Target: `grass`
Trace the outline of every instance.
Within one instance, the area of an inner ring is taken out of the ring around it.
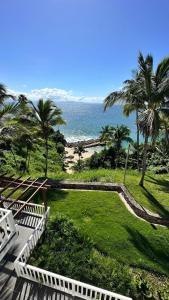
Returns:
[[[146,208],[153,212],[157,213],[162,216],[169,217],[169,174],[161,175],[155,175],[151,172],[147,172],[145,179],[145,188],[140,188],[138,184],[141,175],[137,171],[131,170],[127,170],[126,183],[125,181],[126,186],[137,202],[144,206]],[[49,154],[48,177],[58,179],[69,179],[73,180],[86,181],[117,182],[123,182],[124,174],[124,170],[111,170],[105,169],[93,170],[85,171],[73,174],[68,174],[62,171],[62,159],[56,152],[55,146],[52,142],[50,145]],[[44,167],[45,159],[43,154],[44,152],[44,148],[38,145],[35,150],[31,154],[30,166],[30,170],[29,174],[23,173],[23,179],[31,175],[31,178],[35,178],[44,176]],[[5,171],[10,174],[17,174],[21,175],[21,172],[16,171],[13,158],[10,152],[6,151],[5,150],[4,155],[7,160],[7,164],[2,164],[0,169],[2,173]],[[16,155],[16,156],[18,163],[24,159]]]
[[[140,174],[136,171],[132,170],[128,170],[127,172],[125,185],[128,189],[137,202],[144,206],[146,208],[153,212],[157,213],[162,216],[166,216],[169,217],[169,174],[161,175],[155,175],[151,172],[147,172],[145,179],[145,188],[141,188],[138,184],[140,179]],[[109,170],[102,169],[98,170],[93,170],[76,173],[71,175],[62,173],[55,175],[55,178],[60,179],[69,179],[81,181],[87,181],[92,182],[96,181],[107,182],[123,182],[124,174],[124,170]]]
[[[127,172],[125,185],[128,189],[137,202],[146,208],[151,211],[159,214],[160,216],[169,217],[169,174],[159,175],[155,175],[151,172],[147,172],[145,179],[145,188],[141,188],[138,184],[139,183],[140,175],[137,171],[132,170],[128,170]],[[57,161],[56,165],[53,160],[49,165],[48,177],[60,180],[66,179],[73,180],[90,182],[94,182],[98,181],[103,182],[118,182],[122,183],[124,176],[124,170],[109,170],[105,169],[85,171],[77,173],[72,174],[68,174],[62,171],[60,166]],[[28,177],[35,178],[43,176],[43,171],[44,158],[37,158],[38,153],[35,153],[33,159],[32,157],[32,162],[30,174],[24,174],[23,179]]]
[[[81,232],[93,240],[97,249],[103,253],[123,263],[134,267],[138,267],[149,270],[162,273],[169,275],[168,263],[169,259],[169,254],[168,250],[169,246],[169,234],[168,229],[160,227],[154,228],[149,224],[137,218],[127,211],[124,205],[121,201],[117,193],[112,192],[82,191],[50,191],[48,196],[51,209],[51,218],[60,213],[69,217],[73,220],[74,224],[79,228]]]

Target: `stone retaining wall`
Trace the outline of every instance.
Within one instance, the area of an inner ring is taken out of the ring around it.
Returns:
[[[137,216],[153,224],[157,224],[167,226],[169,226],[169,218],[161,217],[159,215],[152,213],[139,204],[131,195],[127,189],[123,184],[115,183],[88,182],[84,182],[68,181],[69,180],[63,181],[49,180],[48,182],[51,186],[52,188],[57,189],[66,189],[85,190],[89,190],[110,191],[115,191],[121,194],[126,202],[134,212]]]

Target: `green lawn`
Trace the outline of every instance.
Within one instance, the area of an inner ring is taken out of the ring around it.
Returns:
[[[137,218],[127,211],[124,205],[121,201],[117,193],[108,192],[86,191],[50,191],[48,195],[49,203],[51,210],[50,216],[53,217],[59,213],[70,217],[78,228],[86,235],[91,237],[94,242],[97,249],[115,259],[126,264],[160,272],[165,273],[169,275],[169,233],[168,229],[160,227],[154,228],[149,224]]]
[[[148,209],[161,215],[162,216],[169,216],[169,174],[161,175],[155,175],[151,172],[147,172],[145,179],[145,189],[141,188],[138,184],[140,179],[140,174],[136,171],[132,170],[128,170],[126,177],[126,186],[137,202],[139,203]],[[114,182],[118,182],[122,183],[124,175],[124,170],[108,170],[102,169],[100,170],[94,170],[77,173],[71,175],[65,174],[60,174],[54,177],[61,179],[68,179],[84,181],[91,181]]]

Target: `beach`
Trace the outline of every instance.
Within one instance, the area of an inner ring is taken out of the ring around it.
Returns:
[[[129,127],[131,131],[131,137],[135,140],[136,132],[135,119],[135,115],[131,114],[128,118],[124,118],[122,111],[122,107],[120,105],[116,105],[111,109],[105,112],[103,110],[103,103],[95,103],[95,104],[79,102],[57,102],[58,106],[62,109],[63,115],[64,120],[66,121],[66,125],[55,129],[59,129],[63,133],[68,144],[71,143],[86,141],[94,139],[95,140],[99,138],[101,129],[108,124],[115,126],[122,123]],[[66,170],[69,174],[73,172],[72,167],[79,159],[77,154],[74,154],[74,146],[72,147],[66,147],[65,149],[66,153],[65,158],[65,162],[67,166]],[[89,158],[95,151],[98,152],[102,149],[98,146],[90,148],[85,148],[86,152],[82,156],[82,160]]]
[[[67,166],[66,168],[66,172],[70,174],[74,173],[72,168],[75,163],[77,163],[77,162],[79,158],[78,154],[74,154],[75,148],[76,147],[65,147],[65,154],[66,152],[65,158],[65,162]],[[98,147],[85,148],[85,151],[87,151],[83,153],[81,159],[83,160],[91,157],[94,152],[99,152],[101,149],[101,147],[96,146]]]

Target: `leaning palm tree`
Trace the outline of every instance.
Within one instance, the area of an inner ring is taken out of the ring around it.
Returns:
[[[155,71],[154,72],[153,65],[153,58],[151,55],[147,55],[144,59],[142,53],[139,53],[138,60],[138,64],[140,77],[138,85],[138,88],[141,92],[141,96],[145,104],[145,109],[140,113],[138,123],[140,130],[143,134],[144,138],[144,149],[143,154],[142,175],[139,183],[140,187],[144,185],[144,179],[146,171],[147,157],[148,140],[151,139],[154,144],[159,133],[160,125],[160,116],[161,112],[165,112],[169,111],[169,104],[167,98],[169,95],[169,57],[165,58],[160,62]]]
[[[49,146],[48,144],[49,138],[53,132],[53,127],[57,125],[62,125],[66,122],[62,119],[61,114],[62,116],[62,111],[55,105],[53,101],[49,99],[47,100],[40,99],[37,104],[37,106],[35,106],[32,101],[31,104],[32,104],[33,120],[34,120],[36,125],[39,126],[40,130],[41,133],[45,143],[45,177],[47,177],[48,169],[48,150]]]

